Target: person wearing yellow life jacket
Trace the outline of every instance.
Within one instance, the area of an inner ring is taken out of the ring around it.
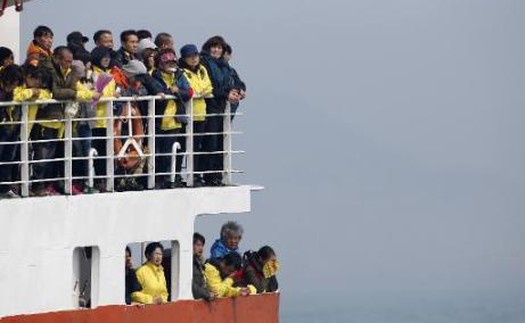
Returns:
[[[213,88],[211,80],[205,67],[201,64],[200,59],[199,52],[196,46],[192,44],[187,44],[180,49],[181,57],[179,61],[179,65],[183,70],[185,76],[194,92],[193,107],[193,131],[194,135],[193,144],[193,149],[195,153],[202,153],[204,150],[203,141],[204,137],[202,135],[204,132],[206,117],[206,112],[207,108],[205,98],[211,96],[213,92]],[[203,186],[205,183],[202,174],[197,173],[204,171],[204,160],[207,156],[196,154],[194,157],[194,170],[196,173],[194,176],[194,186]]]
[[[180,135],[185,133],[185,129],[188,119],[185,115],[185,104],[193,95],[193,91],[184,75],[183,71],[178,68],[175,52],[169,48],[165,48],[160,51],[157,57],[156,68],[153,73],[153,77],[163,88],[164,94],[173,95],[177,98],[163,101],[157,101],[155,114],[160,117],[155,119],[156,129],[156,142],[155,146],[156,154],[171,154],[174,143],[178,142],[181,147],[177,154],[175,183],[168,183],[169,176],[163,175],[158,175],[156,181],[156,188],[184,187],[186,184],[183,180],[180,174],[182,168],[183,156],[182,154],[185,150],[185,146],[186,138]],[[166,173],[170,171],[171,161],[171,156],[156,156],[156,173]]]
[[[206,281],[208,290],[214,293],[215,297],[228,297],[247,296],[252,294],[256,294],[257,290],[252,284],[245,287],[234,287],[235,281],[233,275],[241,269],[242,259],[238,253],[229,253],[221,258],[212,258],[207,261],[204,266],[204,274]]]
[[[50,75],[44,68],[31,65],[28,65],[24,67],[23,75],[24,73],[24,83],[16,88],[13,93],[13,100],[22,102],[26,101],[47,100],[52,99],[52,94],[49,87],[50,83]],[[28,135],[30,135],[34,125],[39,106],[36,104],[30,104],[28,107],[28,126],[27,124]],[[41,108],[46,109],[45,104]]]
[[[13,123],[20,121],[20,106],[4,106],[0,108],[0,163],[7,163],[17,161],[17,153],[20,147],[15,142],[19,141],[20,126]],[[23,83],[23,76],[21,68],[17,65],[12,64],[0,70],[0,102],[8,102],[13,100],[13,93],[15,89]],[[16,170],[18,169],[17,165],[12,164],[0,165],[0,194],[5,197],[10,198],[19,197],[17,187],[9,183],[18,179]]]
[[[37,181],[32,184],[32,195],[40,196],[53,195],[57,195],[56,183],[48,179],[52,178],[57,178],[61,172],[61,167],[63,163],[51,161],[37,162],[41,159],[49,160],[60,156],[60,151],[63,151],[63,142],[58,141],[63,137],[64,132],[65,104],[50,104],[44,109],[39,109],[37,114],[34,132],[36,136],[34,146],[34,159],[32,179]],[[71,66],[73,59],[71,51],[66,46],[60,46],[55,49],[53,57],[52,90],[53,98],[57,100],[67,100],[86,101],[97,100],[101,97],[101,93],[87,89],[72,72]],[[42,143],[38,140],[46,140]]]
[[[96,119],[92,124],[92,135],[95,139],[92,139],[91,146],[96,150],[99,157],[106,157],[106,146],[107,126],[108,120],[106,119],[107,115],[107,102],[99,102],[96,106],[96,111],[95,115]],[[111,62],[111,49],[103,46],[98,46],[91,51],[91,62],[93,71],[92,76],[93,84],[96,84],[100,77],[107,77],[111,72],[110,64]],[[118,96],[117,92],[116,83],[113,78],[104,88],[102,91],[102,97],[106,98]],[[96,159],[94,162],[95,172],[97,176],[107,176],[106,166],[107,164],[105,159]],[[106,179],[99,178],[95,180],[95,186],[97,190],[102,192],[106,191]]]
[[[136,278],[142,290],[131,292],[131,300],[134,302],[144,304],[160,304],[168,302],[168,293],[164,271],[162,266],[162,262],[164,247],[158,242],[153,242],[148,244],[145,251],[147,262],[136,270]]]

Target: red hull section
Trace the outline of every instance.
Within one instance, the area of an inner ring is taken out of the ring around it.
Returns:
[[[196,323],[278,323],[279,303],[279,294],[268,294],[256,296],[222,299],[209,303],[202,301],[179,301],[163,305],[137,306],[105,306],[90,310],[80,310],[16,316],[0,319],[0,323],[152,323],[171,323],[175,322]]]

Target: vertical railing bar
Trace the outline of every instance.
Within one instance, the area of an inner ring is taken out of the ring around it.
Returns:
[[[188,116],[188,124],[186,127],[186,162],[187,180],[187,184],[190,188],[194,186],[194,144],[193,146],[194,140],[194,130],[193,123],[194,125],[193,104],[193,97],[186,104],[186,113]]]
[[[21,161],[21,182],[22,180],[21,189],[21,194],[24,198],[29,196],[29,135],[28,112],[28,104],[24,103],[22,106],[22,110],[21,137],[21,149],[20,153]]]
[[[106,101],[106,136],[109,139],[106,139],[106,189],[109,193],[113,191],[114,183],[114,137],[114,131],[113,127],[114,123],[113,116],[113,100]]]
[[[155,174],[156,170],[155,159],[156,155],[155,148],[155,106],[156,102],[154,97],[148,100],[148,106],[148,134],[149,132],[148,141],[148,147],[150,152],[150,156],[148,159],[148,189],[155,189]]]
[[[232,147],[231,124],[231,106],[229,102],[226,103],[225,111],[223,119],[223,133],[224,133],[223,137],[224,143],[223,141],[224,154],[223,161],[225,176],[224,184],[228,185],[232,185]]]
[[[65,176],[64,185],[65,193],[69,195],[72,194],[72,155],[73,151],[72,142],[72,117],[69,115],[65,115],[65,130],[64,137],[65,135],[64,146],[64,178]],[[72,104],[71,102],[67,102],[65,111],[67,111],[71,108]]]

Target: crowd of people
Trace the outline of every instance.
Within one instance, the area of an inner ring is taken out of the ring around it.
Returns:
[[[27,57],[21,65],[15,64],[12,50],[0,46],[0,102],[48,100],[75,101],[75,104],[52,103],[44,105],[30,104],[27,113],[27,137],[31,143],[28,157],[31,161],[31,196],[57,195],[64,192],[63,181],[55,180],[64,177],[64,135],[66,118],[73,118],[73,169],[74,179],[71,194],[106,191],[108,178],[106,157],[115,159],[115,190],[142,190],[146,186],[143,174],[146,164],[143,152],[149,152],[145,138],[155,132],[155,189],[187,186],[181,170],[186,143],[185,131],[191,120],[193,128],[194,186],[223,186],[223,119],[232,117],[225,114],[226,105],[230,104],[233,117],[240,101],[246,97],[246,86],[229,63],[232,56],[232,47],[220,36],[214,36],[205,41],[200,51],[195,44],[184,44],[177,55],[173,37],[165,31],[154,36],[147,30],[125,30],[120,35],[121,47],[115,51],[112,31],[99,29],[93,36],[95,46],[90,52],[86,48],[89,38],[76,30],[67,36],[67,45],[54,46],[54,33],[48,26],[38,26],[34,31],[32,40],[27,49]],[[6,197],[18,197],[20,176],[21,135],[22,109],[20,105],[0,106],[0,193]],[[148,105],[146,101],[134,101],[130,104],[115,101],[112,106],[114,118],[109,121],[105,98],[134,97],[146,95],[160,96],[155,105],[154,130],[147,121]],[[87,157],[93,147],[99,156],[94,159],[95,179],[94,187],[87,187],[88,167]],[[178,141],[180,149],[177,159],[175,181],[170,178],[172,148]],[[113,156],[107,156],[107,141],[115,135]],[[136,140],[138,145],[126,145],[123,138],[130,135]],[[185,105],[190,99],[194,100],[192,114],[188,116]],[[113,122],[113,133],[108,133],[108,122]],[[132,124],[132,134],[128,133],[127,121]]]
[[[224,224],[221,229],[220,236],[212,245],[209,259],[203,260],[205,237],[197,232],[193,237],[193,269],[192,292],[194,298],[209,301],[222,297],[229,297],[246,296],[261,293],[274,292],[278,290],[278,283],[276,275],[280,267],[275,251],[270,246],[264,246],[257,251],[246,251],[241,255],[239,245],[243,232],[242,226],[231,221]],[[148,244],[145,250],[146,263],[134,270],[130,248],[126,248],[126,304],[159,304],[166,303],[170,299],[171,283],[171,250],[165,250],[162,244],[158,242],[153,242]]]

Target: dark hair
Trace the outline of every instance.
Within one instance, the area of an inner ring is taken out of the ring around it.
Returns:
[[[148,38],[152,38],[152,35],[150,31],[143,29],[139,30],[136,33],[139,39],[140,40]]]
[[[172,36],[168,33],[164,32],[160,32],[162,33],[157,34],[154,41],[155,45],[160,48],[167,40],[172,39]]]
[[[52,88],[52,78],[48,70],[44,68],[39,66],[35,66],[31,64],[28,64],[23,67],[23,77],[25,78],[30,77],[36,79],[40,81],[42,87],[49,90]]]
[[[94,34],[93,39],[95,43],[99,41],[102,36],[102,35],[106,34],[110,34],[112,35],[111,31],[107,30],[99,30]]]
[[[23,73],[21,67],[15,64],[11,64],[11,65],[4,67],[0,73],[0,82],[2,85],[9,84],[15,84],[13,83],[21,84],[23,81]]]
[[[230,55],[232,54],[232,49],[231,45],[230,45],[227,43],[225,43],[224,46],[224,52]]]
[[[240,269],[242,266],[242,259],[240,255],[238,253],[234,252],[231,252],[227,254],[222,258],[224,265],[233,267],[236,271]]]
[[[132,254],[130,249],[128,245],[127,247],[126,245],[125,252],[128,252],[130,255],[131,257]]]
[[[258,250],[257,253],[261,259],[261,260],[265,261],[271,257],[276,255],[274,250],[269,246],[264,246]]]
[[[92,64],[92,65],[97,67],[102,68],[101,63],[101,62],[104,57],[108,57],[111,58],[111,51],[110,49],[103,46],[98,46],[93,49],[90,54],[90,60]]]
[[[127,42],[128,38],[133,35],[137,36],[138,38],[137,32],[134,30],[124,30],[120,35],[120,39],[122,43]]]
[[[211,48],[217,46],[221,46],[224,50],[226,42],[222,36],[219,36],[217,35],[210,38],[204,43],[202,47],[202,51],[209,53]]]
[[[160,247],[161,251],[164,251],[164,247],[158,242],[152,242],[147,245],[145,251],[145,255],[148,259],[158,247],[159,249]]]
[[[55,48],[53,52],[53,56],[56,58],[58,58],[63,55],[67,52],[68,52],[72,54],[71,50],[66,46],[59,46]]]
[[[194,244],[198,241],[202,242],[203,246],[205,243],[205,237],[199,233],[195,232],[193,236],[193,244]]]
[[[1,46],[0,49],[0,65],[2,65],[4,60],[12,56],[13,56],[13,54],[12,50],[6,47]]]
[[[177,56],[175,51],[171,48],[165,48],[160,50],[155,58],[155,65],[158,67],[160,63],[161,57],[163,55],[167,53],[172,53],[175,57],[176,58]]]
[[[34,38],[41,37],[47,35],[55,36],[54,35],[52,31],[49,27],[41,25],[34,30],[33,34]]]

